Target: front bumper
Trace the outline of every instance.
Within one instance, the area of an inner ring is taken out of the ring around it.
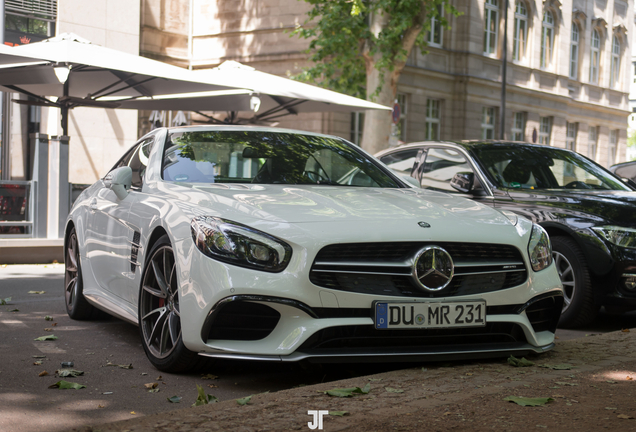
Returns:
[[[314,285],[305,274],[312,260],[302,253],[295,253],[287,269],[281,273],[271,274],[233,267],[212,260],[192,249],[180,251],[179,256],[188,257],[189,262],[183,264],[180,282],[182,329],[183,341],[188,349],[205,356],[224,358],[283,361],[311,360],[316,361],[413,361],[424,359],[478,358],[544,352],[554,347],[554,334],[562,306],[562,291],[554,265],[538,273],[531,272],[524,284],[498,291],[430,299],[388,296],[339,291]],[[439,301],[440,302],[484,300],[487,306],[486,326],[475,328],[396,330],[377,330],[374,326],[372,306],[375,301],[396,301]]]

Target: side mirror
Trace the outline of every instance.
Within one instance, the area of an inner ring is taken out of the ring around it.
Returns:
[[[473,188],[474,182],[474,173],[470,172],[457,172],[453,177],[450,182],[450,186],[460,192],[465,193],[470,193]]]
[[[119,199],[122,200],[127,197],[130,188],[132,183],[132,169],[127,166],[117,168],[109,173],[103,180],[106,187],[112,190]]]

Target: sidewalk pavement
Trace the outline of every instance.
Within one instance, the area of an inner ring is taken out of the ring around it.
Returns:
[[[194,400],[182,400],[184,409],[107,424],[89,425],[71,430],[75,432],[117,432],[259,431],[312,430],[308,424],[314,421],[308,410],[330,411],[323,417],[322,431],[385,431],[460,430],[561,431],[636,430],[636,331],[626,330],[559,342],[552,352],[528,358],[535,364],[527,367],[513,367],[505,359],[442,363],[429,363],[413,368],[269,393],[253,395],[246,405],[230,400],[191,408]],[[552,399],[541,406],[522,406],[504,399],[511,396]],[[363,389],[370,384],[368,393],[355,393],[350,397],[328,396],[325,392],[332,389],[358,387]],[[205,387],[206,393],[213,394],[213,389]]]

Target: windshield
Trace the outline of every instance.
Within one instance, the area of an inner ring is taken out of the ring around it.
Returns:
[[[169,134],[164,152],[162,174],[164,180],[179,182],[212,183],[296,184],[315,184],[341,186],[384,187],[402,187],[376,164],[343,140],[327,137],[268,131],[210,131],[181,132]]]
[[[576,153],[551,147],[524,146],[519,144],[508,144],[502,145],[495,144],[491,145],[478,145],[471,148],[477,159],[495,185],[501,188],[518,189],[585,189],[608,190],[632,190],[598,165]]]

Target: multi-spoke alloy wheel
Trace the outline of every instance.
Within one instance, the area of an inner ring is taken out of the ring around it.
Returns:
[[[145,273],[143,281],[140,302],[140,322],[145,344],[152,355],[158,359],[164,359],[172,353],[181,338],[181,329],[179,303],[174,255],[172,249],[169,245],[164,245],[154,251],[148,263],[148,267]]]
[[[585,257],[575,240],[569,237],[561,236],[555,236],[551,238],[554,262],[563,287],[564,301],[561,317],[559,321],[559,327],[579,327],[590,323],[597,315],[599,306],[595,303],[592,280],[587,266]]]
[[[149,360],[157,369],[168,372],[178,372],[189,371],[203,367],[208,363],[207,359],[187,349],[183,343],[182,338],[181,315],[178,278],[174,253],[168,236],[164,236],[155,243],[150,252],[144,268],[139,298],[139,325],[144,349]]]
[[[70,232],[66,242],[65,259],[65,301],[67,313],[72,319],[81,320],[92,318],[98,318],[101,312],[88,303],[83,294],[83,286],[78,239],[74,227]]]
[[[575,295],[576,285],[576,280],[574,274],[574,270],[571,264],[563,254],[553,250],[553,257],[563,288],[564,302],[562,312],[565,312],[570,306]]]

